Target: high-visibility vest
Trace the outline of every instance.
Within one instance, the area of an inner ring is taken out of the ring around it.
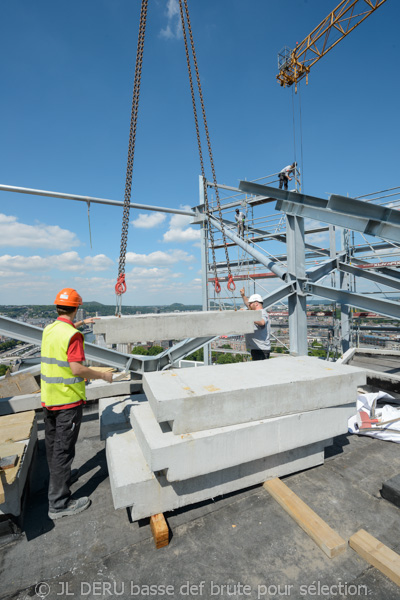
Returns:
[[[83,378],[74,376],[69,365],[67,358],[67,353],[70,340],[78,332],[73,326],[60,320],[57,320],[46,327],[43,332],[41,351],[41,401],[46,406],[62,406],[68,404],[72,404],[86,399],[85,390],[85,382]]]

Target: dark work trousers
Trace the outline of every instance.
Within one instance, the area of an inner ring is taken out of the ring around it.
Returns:
[[[49,502],[49,509],[54,510],[61,510],[67,507],[71,495],[70,488],[71,465],[75,455],[75,447],[79,432],[82,418],[82,405],[72,408],[50,411],[44,407],[45,438],[46,452],[50,475],[48,496]]]
[[[285,188],[283,189],[288,190],[288,182],[289,180],[287,175],[283,173],[280,173],[279,176],[279,189],[282,189],[282,185]]]
[[[251,356],[253,361],[264,360],[269,359],[270,355],[270,351],[265,351],[258,349],[251,349]]]

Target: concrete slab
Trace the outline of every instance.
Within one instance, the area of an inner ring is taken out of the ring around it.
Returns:
[[[272,360],[204,367],[195,369],[172,369],[167,371],[146,373],[143,376],[143,389],[148,399],[158,422],[169,422],[175,434],[187,433],[262,419],[302,411],[314,410],[340,404],[354,404],[357,396],[357,387],[366,383],[366,372],[361,369],[320,360],[310,356],[277,358]]]
[[[101,380],[96,380],[86,385],[86,396],[88,401],[98,400],[102,398],[133,394],[142,390],[142,384],[141,380],[135,380],[115,382],[109,384]],[[41,393],[34,394],[29,394],[0,399],[0,416],[8,414],[33,410],[41,409]]]
[[[141,402],[146,401],[146,396],[143,394],[139,394],[134,396],[123,396],[99,399],[99,413],[100,435],[100,440],[105,440],[109,434],[125,430],[131,427],[129,418],[130,414],[130,410],[132,406]]]
[[[163,473],[151,471],[144,457],[134,431],[130,429],[123,432],[117,432],[109,435],[106,441],[106,453],[114,505],[116,509],[131,506],[131,516],[134,521],[162,512],[168,511],[245,488],[262,482],[269,478],[282,476],[324,463],[324,446],[331,444],[331,440],[322,441],[302,448],[298,448],[279,454],[249,462],[216,472],[174,483],[169,482]]]
[[[254,331],[254,321],[261,319],[261,311],[252,311],[211,311],[180,313],[170,313],[116,317],[103,317],[94,323],[93,328],[94,334],[104,334],[107,343],[133,342],[138,341],[173,340],[210,336],[249,333]]]
[[[320,441],[347,432],[347,420],[354,413],[355,405],[349,405],[333,407],[224,427],[187,434],[175,435],[167,423],[159,424],[156,420],[148,402],[142,402],[130,408],[130,420],[147,463],[153,471],[167,470],[167,480],[173,482],[195,477],[268,456]]]
[[[29,439],[22,440],[25,445],[25,449],[17,476],[13,482],[8,485],[4,483],[3,484],[5,496],[5,501],[0,504],[0,515],[7,515],[9,514],[18,517],[21,511],[21,500],[32,459],[37,440],[37,423],[35,417]]]

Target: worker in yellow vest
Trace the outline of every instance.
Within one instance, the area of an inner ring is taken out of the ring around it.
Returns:
[[[58,319],[44,329],[41,350],[41,398],[44,414],[46,452],[50,475],[48,496],[49,502],[49,518],[53,520],[65,516],[79,513],[89,507],[91,501],[86,497],[71,499],[70,485],[78,479],[78,470],[71,471],[71,465],[75,455],[75,447],[79,432],[82,416],[82,407],[86,400],[85,389],[85,379],[102,379],[110,383],[112,382],[112,374],[108,372],[100,372],[86,367],[82,364],[85,359],[83,334],[76,329],[74,322],[78,308],[82,303],[82,298],[74,289],[66,288],[58,293],[54,303],[57,309]],[[80,325],[95,322],[91,317],[75,324]]]

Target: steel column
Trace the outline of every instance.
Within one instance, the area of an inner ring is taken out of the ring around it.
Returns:
[[[202,273],[201,277],[202,283],[202,307],[203,311],[209,311],[208,278],[208,222],[205,220],[200,224],[201,228],[201,267]],[[199,192],[200,208],[204,211],[204,188],[205,182],[203,176],[199,175]],[[211,349],[210,343],[203,347],[204,359],[204,365],[207,366],[212,364]]]
[[[303,293],[301,283],[305,281],[306,276],[305,269],[304,218],[287,215],[286,218],[287,223],[286,228],[287,249],[288,261],[288,277],[290,281],[297,282],[297,287],[296,292],[288,296],[290,353],[293,355],[308,355],[307,333],[306,294]]]

